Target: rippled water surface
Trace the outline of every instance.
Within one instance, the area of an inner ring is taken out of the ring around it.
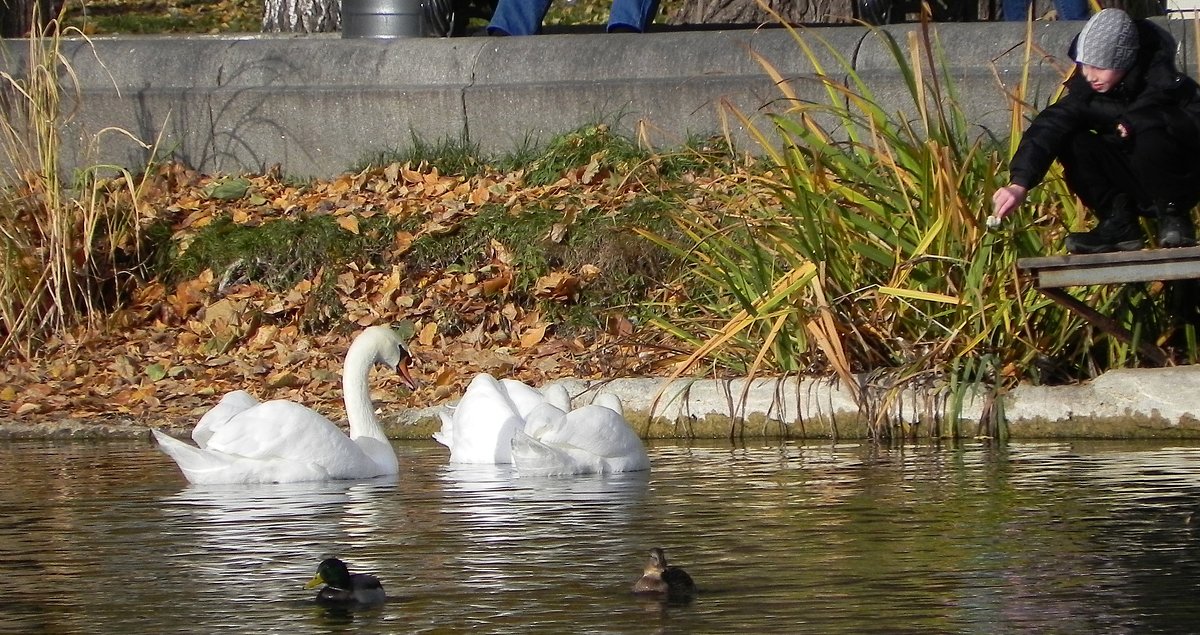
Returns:
[[[431,443],[397,443],[403,471],[395,481],[241,487],[189,487],[172,462],[147,442],[0,443],[0,633],[387,633],[476,631],[495,633],[867,633],[1187,633],[1200,631],[1200,446],[1074,443],[884,449],[863,445],[796,444],[737,447],[711,442],[652,444],[652,472],[605,478],[517,478],[509,469],[450,468],[443,448]],[[346,614],[317,608],[303,587],[322,555],[331,553],[381,578],[391,598],[383,607]],[[628,594],[651,546],[660,546],[695,578],[702,593],[689,605],[659,605]]]

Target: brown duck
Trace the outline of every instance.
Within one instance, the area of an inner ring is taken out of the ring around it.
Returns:
[[[649,557],[642,576],[633,586],[632,591],[636,594],[649,596],[654,595],[661,596],[671,599],[686,599],[692,597],[695,593],[695,585],[690,575],[681,568],[669,565],[663,549],[654,547],[650,552]]]

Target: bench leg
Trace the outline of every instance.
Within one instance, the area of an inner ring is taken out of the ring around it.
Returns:
[[[1136,347],[1139,353],[1146,358],[1161,366],[1171,365],[1170,358],[1161,348],[1148,341],[1140,340],[1135,343],[1133,335],[1119,323],[1088,306],[1059,288],[1041,288],[1039,290],[1054,301],[1079,315],[1089,322],[1109,335],[1125,343]]]

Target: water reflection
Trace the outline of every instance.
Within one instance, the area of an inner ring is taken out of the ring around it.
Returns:
[[[579,586],[596,577],[596,568],[622,565],[620,560],[590,559],[582,560],[575,555],[580,544],[588,544],[601,553],[613,547],[639,513],[651,473],[642,472],[576,477],[518,477],[510,466],[454,465],[441,468],[437,474],[450,504],[443,506],[441,528],[444,535],[454,537],[458,543],[447,565],[463,572],[463,582],[482,593],[557,592],[563,601],[571,601]]]
[[[198,569],[193,573],[201,578],[219,574],[238,564],[269,561],[284,554],[290,560],[305,561],[323,553],[365,552],[384,543],[391,520],[380,501],[396,488],[395,478],[375,481],[256,485],[187,486],[177,493],[164,497],[161,503],[164,527],[186,539],[186,547],[175,555]],[[379,562],[364,562],[365,567],[379,566]],[[204,558],[186,558],[198,554]]]
[[[7,593],[0,595],[0,632],[32,633],[393,632],[733,632],[1073,632],[1106,633],[1187,632],[1194,622],[1194,599],[1200,591],[1200,502],[1200,446],[1097,443],[879,447],[866,444],[730,445],[716,443],[651,443],[652,472],[573,478],[519,477],[506,466],[447,466],[443,450],[432,443],[397,444],[403,472],[391,481],[245,486],[190,486],[152,445],[135,443],[0,444],[0,567],[5,573]],[[355,569],[380,576],[391,598],[383,607],[341,613],[316,607],[303,587],[324,554],[338,554]],[[638,599],[628,593],[651,546],[660,546],[695,578],[701,594],[681,607]]]

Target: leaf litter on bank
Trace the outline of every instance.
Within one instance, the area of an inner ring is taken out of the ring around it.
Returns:
[[[541,309],[539,303],[573,304],[610,263],[594,261],[540,272],[529,289],[514,288],[521,272],[510,245],[492,239],[475,266],[411,270],[404,257],[421,238],[452,235],[488,205],[500,205],[515,223],[530,210],[552,210],[561,217],[542,238],[560,244],[585,213],[616,217],[630,203],[664,186],[642,178],[616,177],[595,157],[547,185],[527,185],[522,172],[441,175],[436,168],[395,163],[304,185],[286,181],[276,171],[246,175],[204,175],[178,164],[161,165],[145,189],[146,224],[168,223],[175,260],[186,254],[205,229],[221,221],[252,229],[269,223],[331,216],[341,231],[359,236],[375,218],[385,217],[404,223],[381,241],[389,245],[379,260],[353,260],[334,270],[321,266],[284,289],[209,268],[177,281],[160,274],[137,287],[126,305],[111,316],[103,332],[74,332],[49,340],[34,360],[8,359],[0,370],[0,406],[19,419],[120,417],[149,425],[188,425],[230,390],[245,389],[262,399],[291,398],[336,419],[344,418],[340,382],[343,357],[354,333],[371,324],[407,324],[422,388],[411,394],[396,378],[380,372],[372,379],[372,398],[383,411],[432,405],[457,396],[476,373],[487,372],[539,385],[561,377],[594,378],[665,375],[677,357],[671,347],[638,340],[629,318],[617,307],[595,307],[607,313],[596,328],[565,327]],[[721,189],[721,176],[691,178],[688,187]],[[318,291],[332,293],[333,302],[316,302]],[[520,301],[523,294],[539,302]]]

